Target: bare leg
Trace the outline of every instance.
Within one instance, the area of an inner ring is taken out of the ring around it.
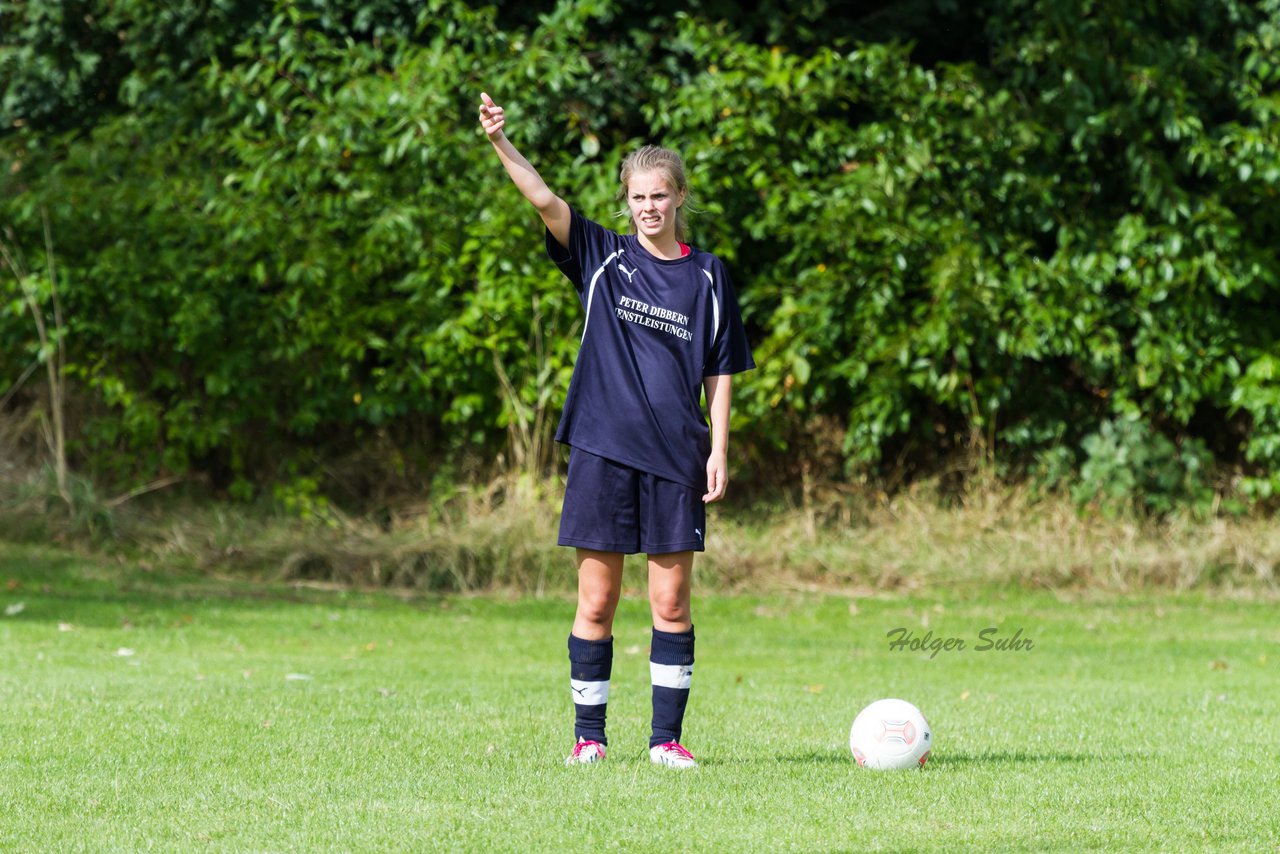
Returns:
[[[568,643],[575,714],[575,747],[565,764],[589,764],[604,758],[605,730],[613,651],[612,624],[620,596],[624,554],[601,552],[579,548],[577,552],[579,586],[578,604],[572,631]]]
[[[656,763],[679,768],[696,767],[693,757],[679,744],[690,690],[694,659],[694,637],[690,605],[693,552],[649,555],[649,595],[654,628],[650,650],[653,714],[650,742],[651,760]]]
[[[692,630],[691,609],[691,585],[694,551],[676,553],[648,555],[649,595],[654,628],[673,633],[684,633]]]
[[[622,553],[602,552],[579,548],[577,552],[578,566],[578,603],[572,631],[573,635],[584,640],[595,641],[606,640],[612,636],[612,626],[621,591],[624,557]]]

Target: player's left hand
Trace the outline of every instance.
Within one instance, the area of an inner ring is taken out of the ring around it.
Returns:
[[[704,503],[715,503],[724,497],[727,487],[728,479],[726,456],[723,452],[713,451],[708,460],[706,468],[707,478],[707,492],[703,497]]]

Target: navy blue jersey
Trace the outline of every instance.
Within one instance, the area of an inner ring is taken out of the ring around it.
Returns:
[[[699,490],[706,487],[706,462],[710,452],[710,432],[701,404],[703,377],[742,372],[755,367],[731,283],[723,263],[714,255],[694,249],[682,259],[661,260],[644,249],[635,235],[620,235],[573,211],[567,251],[548,231],[545,238],[548,255],[577,289],[585,312],[582,337],[556,441]]]

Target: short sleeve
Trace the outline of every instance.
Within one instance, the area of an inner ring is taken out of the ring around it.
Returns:
[[[720,323],[704,366],[703,376],[713,376],[739,373],[753,369],[755,365],[733,286],[723,264],[716,264],[719,282],[715,294],[720,314]]]
[[[571,206],[570,211],[569,247],[561,246],[548,229],[545,233],[544,240],[548,256],[581,294],[585,287],[583,270],[601,263],[612,250],[619,237],[601,225],[583,216]]]
[[[544,238],[546,253],[549,258],[566,278],[574,285],[575,289],[581,291],[583,287],[581,262],[570,250],[560,245],[549,229],[546,229]],[[576,222],[577,217],[573,216],[571,222]]]

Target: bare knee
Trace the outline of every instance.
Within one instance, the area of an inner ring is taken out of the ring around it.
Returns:
[[[591,624],[607,628],[611,628],[618,601],[617,593],[605,588],[595,588],[579,591],[577,613],[578,619]]]
[[[685,626],[691,623],[689,598],[678,589],[660,589],[650,591],[650,603],[655,626],[664,630],[671,630],[668,626],[676,626],[683,630]]]
[[[573,634],[585,640],[604,640],[611,636],[613,619],[620,596],[623,559],[621,554],[596,552],[580,549],[578,553],[579,571],[577,612],[574,621]]]
[[[671,632],[685,632],[691,628],[690,602],[691,596],[691,580],[693,556],[690,552],[673,554],[649,556],[649,596],[654,627],[660,630]]]

